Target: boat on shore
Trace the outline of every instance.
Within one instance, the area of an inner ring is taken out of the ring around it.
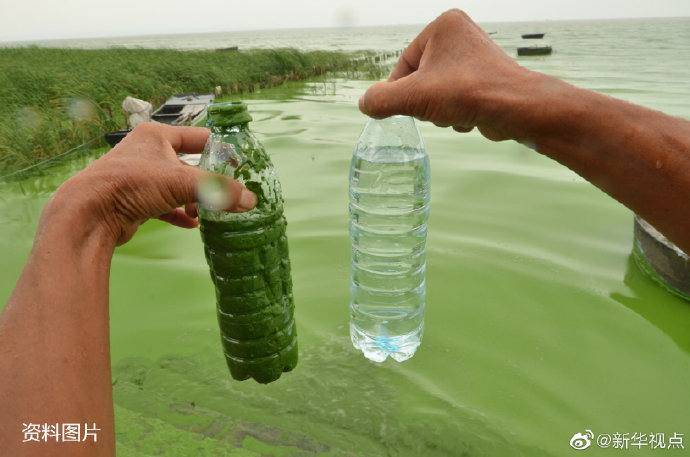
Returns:
[[[188,93],[184,94],[176,94],[171,97],[155,111],[151,114],[151,120],[170,125],[190,125],[198,118],[204,115],[207,106],[214,101],[215,95],[212,93]],[[104,138],[112,148],[121,141],[132,129],[123,129],[112,132],[105,132]]]
[[[104,134],[104,138],[108,144],[112,147],[116,145],[125,138],[125,136],[133,129],[122,129],[115,131],[111,132],[107,132]]]
[[[190,125],[196,117],[204,113],[207,106],[212,103],[215,97],[214,93],[189,93],[185,94],[176,94],[171,97],[152,114],[152,120],[158,122],[173,125]]]
[[[552,46],[530,46],[528,47],[518,47],[517,52],[518,56],[531,56],[550,55],[552,52]]]

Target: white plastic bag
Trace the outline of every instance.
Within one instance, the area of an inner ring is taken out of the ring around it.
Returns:
[[[142,100],[127,96],[125,100],[123,101],[122,106],[123,111],[128,115],[127,123],[129,128],[135,128],[139,123],[150,121],[152,113],[153,107],[151,103]]]

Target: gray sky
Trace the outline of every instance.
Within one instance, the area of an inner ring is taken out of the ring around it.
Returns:
[[[240,1],[220,0],[0,0],[0,41],[84,37],[251,30],[285,28],[326,27],[348,25],[425,24],[445,10],[454,7],[461,7],[479,22],[644,17],[690,16],[690,0],[464,0],[460,1],[430,0],[405,1],[397,0],[247,0]]]

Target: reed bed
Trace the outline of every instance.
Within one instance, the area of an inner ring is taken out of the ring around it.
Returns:
[[[291,49],[237,51],[184,51],[160,49],[127,49],[119,48],[95,50],[23,47],[0,49],[0,132],[0,176],[45,160],[92,139],[101,137],[104,132],[125,128],[126,120],[120,105],[127,95],[151,102],[155,108],[168,98],[175,93],[210,92],[219,85],[225,94],[247,93],[262,88],[339,71],[352,74],[363,69],[371,73],[373,67],[367,61],[347,53],[318,51],[302,52]]]

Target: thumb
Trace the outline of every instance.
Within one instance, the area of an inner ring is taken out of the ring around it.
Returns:
[[[200,205],[210,209],[221,210],[238,213],[247,211],[255,207],[258,201],[257,196],[238,181],[224,176],[207,172],[203,172],[198,179],[196,192],[197,200]]]
[[[181,205],[197,202],[208,208],[233,212],[245,212],[255,207],[258,200],[256,195],[239,182],[228,177],[204,171],[192,166],[185,165],[185,178],[178,181],[179,186],[175,186],[173,198]]]
[[[411,102],[411,97],[414,92],[411,87],[412,80],[411,75],[394,81],[380,82],[371,86],[359,100],[359,108],[361,112],[371,117],[379,119],[398,114],[412,116],[419,113],[415,113],[414,106]]]

